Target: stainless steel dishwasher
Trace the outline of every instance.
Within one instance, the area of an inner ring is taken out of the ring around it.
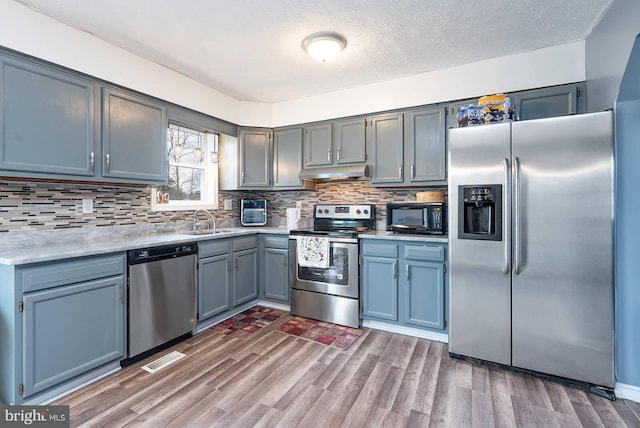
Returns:
[[[196,267],[197,243],[187,243],[128,251],[128,335],[127,360],[123,361],[123,365],[128,365],[180,340],[191,335],[197,324]]]

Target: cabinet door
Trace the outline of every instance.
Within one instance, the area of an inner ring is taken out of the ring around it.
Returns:
[[[583,91],[579,85],[564,85],[562,86],[538,89],[521,92],[514,95],[514,101],[516,110],[516,114],[519,120],[527,120],[536,119],[580,113],[585,111],[578,108],[579,102],[586,98],[581,96]]]
[[[400,184],[403,182],[403,113],[378,116],[371,119],[371,145],[373,153],[373,171],[371,181],[373,185]]]
[[[407,324],[437,329],[444,329],[444,265],[440,263],[411,261],[405,261],[404,270],[405,279],[404,283],[403,322]]]
[[[264,253],[264,297],[270,299],[277,300],[285,302],[289,302],[289,277],[288,250],[284,249],[265,248]]]
[[[332,127],[331,123],[308,127],[304,129],[304,149],[305,167],[312,166],[330,165],[333,161],[332,146]]]
[[[93,176],[94,144],[94,87],[92,83],[60,72],[7,58],[0,57],[0,131],[0,170],[83,176]]]
[[[124,179],[144,183],[161,183],[166,184],[168,179],[167,136],[168,125],[166,108],[161,104],[125,92],[107,88],[103,88],[102,159],[102,176],[111,178]]]
[[[362,163],[366,161],[365,146],[365,119],[357,119],[353,120],[335,122],[333,126],[335,154],[335,162],[338,164]]]
[[[258,280],[257,269],[258,265],[257,248],[250,249],[236,252],[233,255],[235,268],[233,294],[233,307],[256,298],[258,294]]]
[[[124,356],[125,337],[124,332],[124,281],[122,276],[109,278],[25,294],[23,315],[24,331],[23,367],[24,379],[24,397],[40,392],[109,362],[120,359]]]
[[[292,188],[301,187],[302,183],[298,178],[298,174],[302,168],[302,128],[275,131],[274,136],[274,151],[273,174],[273,188]]]
[[[405,174],[407,184],[446,180],[445,108],[429,109],[405,113],[405,168],[409,169]]]
[[[262,129],[241,129],[239,136],[239,143],[240,149],[239,153],[240,173],[240,187],[248,188],[257,187],[270,187],[271,141],[272,135],[270,130]]]
[[[363,275],[362,280],[364,284],[362,288],[363,308],[363,315],[367,317],[377,318],[394,321],[398,321],[398,263],[397,259],[364,256],[363,261]]]
[[[231,308],[232,261],[232,254],[224,254],[205,258],[198,260],[198,320],[201,321],[227,310]]]

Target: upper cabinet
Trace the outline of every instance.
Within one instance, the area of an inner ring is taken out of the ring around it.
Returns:
[[[440,184],[446,182],[446,135],[445,122],[446,108],[438,107],[377,116],[370,119],[371,128],[369,133],[373,158],[371,184],[378,187],[411,186],[430,184]]]
[[[586,112],[586,105],[585,88],[585,84],[571,84],[525,91],[513,94],[513,100],[516,110],[516,115],[519,120],[528,120],[567,115]]]
[[[365,145],[365,118],[339,121],[332,123],[333,131],[333,136],[334,154],[333,161],[337,164],[341,164],[364,163],[366,160]]]
[[[302,186],[302,181],[298,179],[299,172],[302,168],[302,156],[303,134],[302,128],[294,128],[290,129],[276,130],[274,133],[274,148],[273,171],[273,189],[299,188]]]
[[[445,122],[446,108],[430,108],[422,110],[411,111],[404,114],[405,131],[404,135],[405,161],[404,181],[406,185],[420,184],[427,184],[431,182],[446,180],[446,135]]]
[[[310,126],[304,128],[304,167],[324,166],[331,165],[333,161],[332,132],[332,126],[330,122],[318,125]]]
[[[403,113],[396,113],[377,116],[370,119],[370,124],[371,146],[373,154],[371,184],[376,186],[391,185],[401,185],[403,182],[404,151],[403,144],[404,138]]]
[[[63,72],[0,55],[0,131],[0,170],[17,172],[19,176],[26,176],[30,173],[81,176],[85,179],[94,175],[95,156],[94,139],[94,86],[91,82]]]
[[[270,129],[255,128],[242,128],[239,133],[239,146],[240,188],[268,188],[271,184],[271,154],[272,132]]]
[[[103,87],[102,106],[102,175],[109,178],[131,180],[138,182],[163,183],[167,181],[167,116],[166,108],[162,104],[118,90]]]
[[[304,127],[304,168],[361,163],[366,162],[365,143],[365,118],[359,118],[332,122]]]
[[[162,103],[124,91],[108,88],[90,78],[54,66],[8,54],[0,53],[0,142],[0,175],[19,177],[109,182],[162,184],[167,182],[167,153],[166,149],[167,119],[166,107]]]

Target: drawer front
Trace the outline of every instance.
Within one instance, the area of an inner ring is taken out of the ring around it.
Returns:
[[[445,247],[441,245],[428,246],[426,245],[405,245],[404,250],[404,258],[409,259],[417,260],[436,261],[445,261]]]
[[[17,268],[17,276],[22,283],[23,288],[23,292],[30,292],[65,285],[118,275],[123,275],[125,272],[125,255],[123,253],[118,255],[94,257],[90,258],[41,264],[31,266],[21,267]]]
[[[378,242],[373,242],[365,241],[362,246],[363,250],[363,254],[369,256],[387,257],[391,257],[395,258],[398,257],[398,244],[393,244]]]
[[[232,250],[232,241],[228,239],[217,239],[198,243],[198,255],[200,259],[206,257],[213,256],[230,253]]]
[[[257,236],[250,236],[248,237],[238,238],[233,241],[233,251],[239,251],[247,249],[256,248],[257,246]]]
[[[288,243],[289,239],[288,236],[264,236],[264,246],[267,248],[273,248],[288,249]]]

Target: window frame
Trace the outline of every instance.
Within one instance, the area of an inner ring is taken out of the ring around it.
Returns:
[[[192,163],[185,163],[175,162],[171,160],[171,156],[168,157],[167,168],[174,166],[178,167],[199,169],[203,171],[203,180],[202,194],[207,196],[199,201],[189,200],[171,200],[167,203],[158,203],[157,196],[159,186],[153,186],[150,188],[151,206],[151,211],[163,212],[172,211],[191,211],[199,209],[205,209],[214,210],[218,209],[218,196],[219,186],[218,163],[211,161],[210,156],[212,152],[218,152],[218,133],[192,125],[169,120],[167,128],[168,133],[171,127],[184,128],[202,135],[205,137],[202,144],[203,154],[202,166]],[[169,142],[166,149],[169,150]]]

